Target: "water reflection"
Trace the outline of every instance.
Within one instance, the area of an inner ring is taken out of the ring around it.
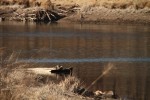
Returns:
[[[37,63],[85,63],[94,62],[92,63],[97,62],[129,62],[127,63],[132,62],[137,62],[135,63],[142,62],[150,62],[150,58],[87,58],[77,59],[79,58],[71,59],[62,59],[57,58],[53,59],[21,59],[18,61],[22,62]]]
[[[91,89],[95,90],[99,89],[104,91],[107,90],[113,90],[117,92],[122,98],[127,98],[127,100],[150,100],[150,89],[149,85],[150,81],[150,73],[149,75],[150,67],[149,69],[150,63],[150,30],[149,26],[142,26],[138,25],[134,26],[128,25],[90,25],[70,24],[66,23],[60,24],[55,23],[50,25],[41,24],[25,23],[0,23],[0,47],[5,47],[10,50],[21,52],[20,59],[25,59],[29,61],[36,62],[44,62],[45,67],[50,67],[55,65],[59,63],[66,67],[74,67],[74,74],[81,79],[86,86],[89,86],[104,70],[107,63],[112,62],[115,67],[106,75],[97,82]]]

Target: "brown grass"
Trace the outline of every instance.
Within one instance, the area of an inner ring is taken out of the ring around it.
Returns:
[[[137,9],[142,9],[148,7],[146,8],[150,8],[150,0],[0,0],[0,4],[3,5],[10,5],[15,4],[24,5],[28,7],[29,6],[39,6],[43,7],[47,9],[51,9],[53,8],[53,4],[52,3],[64,5],[76,5],[85,6],[89,5],[102,6],[106,8],[113,9],[125,9],[131,7]]]
[[[93,5],[97,6],[101,6],[112,9],[125,9],[129,7],[132,7],[138,9],[142,9],[146,7],[150,8],[150,0],[51,0],[53,4],[54,3],[63,5],[67,5],[71,4],[69,5],[76,4],[82,6]]]
[[[35,80],[37,76],[32,74],[26,73],[19,71],[14,71],[10,73],[9,74],[9,75],[4,78],[5,79],[1,78],[1,82],[3,85],[0,89],[1,89],[0,98],[2,100],[10,100],[8,99],[15,100],[48,100],[52,100],[49,98],[53,98],[53,100],[62,100],[64,98],[65,100],[70,99],[80,98],[78,96],[74,95],[73,91],[74,87],[74,84],[77,84],[75,83],[69,85],[64,83],[66,82],[62,81],[58,84],[56,84],[51,81],[48,81],[50,82],[44,84],[39,82],[38,80]],[[69,77],[65,79],[69,82],[66,83],[72,83],[72,78],[74,77]],[[71,98],[70,96],[71,94]],[[69,88],[70,87],[72,88]]]
[[[30,65],[31,64],[18,63],[16,59],[15,59],[17,55],[14,53],[10,56],[5,58],[1,64],[0,67],[0,100],[79,100],[82,98],[78,95],[74,94],[74,90],[79,86],[80,82],[77,78],[70,76],[65,78],[65,80],[63,80],[58,83],[54,83],[49,77],[38,75],[31,73],[27,72],[24,70],[22,70],[22,66],[25,67],[29,67]]]
[[[148,7],[146,8],[150,8],[150,1],[142,1],[144,2],[139,2],[135,4],[135,8],[138,9],[142,9]]]
[[[125,9],[131,7],[137,9],[143,9],[147,7],[148,8],[150,8],[150,1],[146,1],[148,0],[144,1],[139,1],[141,2],[137,1],[139,2],[132,1],[126,2],[120,1],[122,2],[103,2],[102,5],[103,7],[113,9]]]
[[[133,5],[133,3],[132,2],[126,3],[119,2],[117,3],[110,3],[104,2],[102,5],[103,7],[111,9],[125,9]]]
[[[13,4],[21,5],[25,5],[26,7],[37,6],[43,7],[48,9],[52,7],[52,4],[50,0],[0,0],[0,4],[3,5],[15,5]]]
[[[77,100],[77,98],[79,99],[80,97],[76,95],[74,95],[73,91],[74,87],[74,84],[77,84],[75,80],[74,83],[69,85],[62,81],[58,84],[56,84],[51,81],[48,82],[43,84],[38,79],[37,81],[37,76],[34,74],[25,73],[21,71],[14,71],[10,73],[4,78],[5,79],[1,78],[1,83],[4,85],[0,88],[1,92],[0,95],[0,100],[52,100],[49,98],[53,98],[53,100],[60,100],[65,99],[63,100],[73,99],[75,100],[75,97]],[[75,78],[73,77],[67,77],[65,80],[69,81],[66,83],[72,83],[72,78]],[[72,88],[69,88],[70,87]]]

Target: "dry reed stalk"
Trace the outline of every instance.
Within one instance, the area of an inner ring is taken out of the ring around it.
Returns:
[[[113,66],[114,68],[113,64],[109,63],[107,66],[107,68],[102,72],[104,73],[100,74],[98,78],[95,78],[97,79],[93,81],[90,86],[87,87],[82,94],[82,95],[86,94],[84,93],[87,92],[95,83],[105,75],[111,70],[112,70]]]

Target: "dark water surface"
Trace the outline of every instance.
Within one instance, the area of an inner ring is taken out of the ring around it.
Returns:
[[[114,66],[112,70],[111,70],[92,87],[91,86],[91,90],[100,90],[105,91],[112,90],[116,91],[118,95],[125,99],[122,100],[150,100],[150,26],[134,25],[102,25],[70,24],[66,23],[56,24],[58,23],[50,24],[19,23],[9,22],[0,23],[0,47],[6,47],[12,50],[17,52],[21,52],[19,58],[23,61],[33,62],[33,63],[37,62],[41,63],[45,66],[51,67],[55,65],[60,64],[67,67],[74,67],[74,75],[80,78],[85,86],[89,86],[107,67],[108,63],[112,63]]]

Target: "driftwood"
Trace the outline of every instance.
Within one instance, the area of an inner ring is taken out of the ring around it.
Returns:
[[[24,21],[28,21],[41,22],[53,22],[58,20],[66,16],[65,15],[65,14],[60,13],[54,10],[48,10],[41,8],[35,7],[37,8],[29,8],[19,9],[15,11],[11,12],[10,11],[8,12],[9,11],[4,11],[0,13],[1,14],[0,17],[0,21],[3,21],[4,19],[7,20]]]
[[[13,20],[28,21],[32,21],[39,22],[43,21],[41,22],[51,22],[59,20],[59,19],[65,17],[60,15],[59,15],[56,13],[52,11],[48,10],[37,10],[39,11],[34,11],[31,13],[26,13],[18,14],[17,12],[15,17],[13,17]]]
[[[13,8],[13,6],[11,9],[11,6],[7,7],[9,9],[5,9],[5,7],[0,7],[0,21],[8,20],[23,21],[27,21],[42,22],[53,22],[58,20],[75,12],[76,11],[78,6],[74,5],[70,6],[67,6],[55,5],[54,9],[48,9],[40,7],[30,7],[26,8],[24,7],[20,7],[16,8],[18,7]]]

